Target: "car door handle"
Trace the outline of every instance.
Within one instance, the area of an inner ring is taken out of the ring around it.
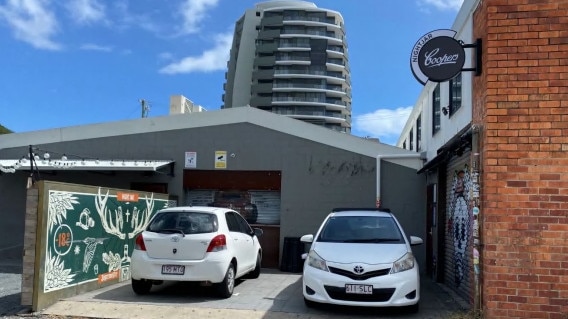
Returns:
[[[238,241],[238,238],[234,238],[235,241]]]

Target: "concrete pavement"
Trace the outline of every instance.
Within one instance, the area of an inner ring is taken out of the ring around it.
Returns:
[[[424,319],[447,318],[452,314],[462,312],[466,304],[441,286],[426,278],[422,280],[420,310],[418,314],[410,314],[396,308],[383,309],[373,308],[322,306],[315,308],[307,308],[303,301],[301,283],[301,274],[294,274],[265,269],[258,279],[240,281],[235,288],[234,295],[228,299],[218,299],[210,288],[191,284],[166,284],[154,287],[149,295],[137,296],[132,291],[129,282],[124,282],[95,291],[63,300],[42,311],[42,315],[72,316],[98,318],[212,318],[250,319],[327,318],[419,318]]]

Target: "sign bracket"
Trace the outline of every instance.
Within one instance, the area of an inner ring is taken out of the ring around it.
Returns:
[[[463,44],[462,42],[462,46],[465,50],[467,48],[471,48],[475,49],[475,67],[469,68],[464,68],[463,67],[462,72],[464,71],[469,72],[474,71],[476,76],[480,76],[482,72],[482,39],[478,38],[475,43],[469,44]]]

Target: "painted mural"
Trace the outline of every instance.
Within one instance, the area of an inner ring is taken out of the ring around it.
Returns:
[[[452,238],[454,249],[454,276],[456,286],[459,287],[462,283],[467,281],[469,273],[469,262],[468,253],[471,247],[470,241],[471,233],[471,216],[469,212],[470,195],[471,181],[469,168],[466,164],[463,169],[456,170],[453,178],[449,201],[448,235]]]
[[[108,189],[98,188],[97,194],[49,190],[48,199],[47,219],[43,292],[49,292],[92,281],[102,283],[114,280],[122,281],[130,279],[130,256],[132,252],[135,236],[144,229],[155,212],[168,206],[168,200],[154,198],[154,194],[142,194],[128,191],[111,193]]]

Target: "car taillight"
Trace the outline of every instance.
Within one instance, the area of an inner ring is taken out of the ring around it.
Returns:
[[[226,239],[225,235],[220,234],[222,235],[218,235],[212,239],[207,249],[207,252],[214,252],[223,250],[227,249],[226,240]]]
[[[142,234],[141,232],[136,238],[135,241],[135,245],[134,249],[144,251],[146,251],[146,249]]]

